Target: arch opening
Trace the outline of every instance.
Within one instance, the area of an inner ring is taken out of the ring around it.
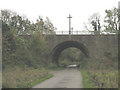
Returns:
[[[52,54],[52,62],[55,63],[59,66],[59,60],[58,62],[61,52],[62,54],[62,51],[68,48],[72,47],[80,49],[83,54],[87,57],[89,57],[89,53],[87,48],[86,48],[84,44],[83,46],[83,44],[76,41],[67,41],[63,42],[59,44],[53,49]]]

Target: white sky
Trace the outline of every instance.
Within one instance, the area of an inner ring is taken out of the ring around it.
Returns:
[[[57,29],[58,30],[68,30],[68,18],[67,18],[70,13],[73,18],[72,19],[72,26],[74,29],[74,31],[78,30],[82,30],[84,29],[84,25],[83,23],[88,21],[88,19],[92,14],[97,12],[100,13],[101,16],[104,17],[104,13],[105,9],[112,9],[114,7],[118,7],[118,3],[120,0],[1,0],[0,3],[0,9],[9,9],[14,11],[21,15],[23,15],[23,14],[32,21],[34,21],[39,17],[37,16],[42,16],[44,19],[46,16],[49,17],[52,22]]]

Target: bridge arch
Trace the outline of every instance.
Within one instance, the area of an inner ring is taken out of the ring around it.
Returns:
[[[86,57],[89,57],[89,52],[87,48],[86,46],[85,48],[85,45],[79,42],[75,41],[65,41],[57,45],[56,46],[52,51],[52,62],[58,64],[59,66],[59,64],[58,60],[60,55],[63,50],[69,48],[70,47],[74,47],[79,49],[83,52]]]

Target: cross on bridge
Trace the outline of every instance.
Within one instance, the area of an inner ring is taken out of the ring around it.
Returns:
[[[71,33],[71,18],[72,18],[70,14],[69,13],[69,17],[66,18],[69,18],[69,36]]]

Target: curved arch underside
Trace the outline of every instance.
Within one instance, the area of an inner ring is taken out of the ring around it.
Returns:
[[[53,63],[59,64],[58,60],[60,55],[63,50],[70,47],[74,47],[79,49],[83,52],[86,57],[89,57],[89,54],[87,49],[83,44],[76,41],[67,41],[63,42],[59,44],[53,49],[52,56]]]

